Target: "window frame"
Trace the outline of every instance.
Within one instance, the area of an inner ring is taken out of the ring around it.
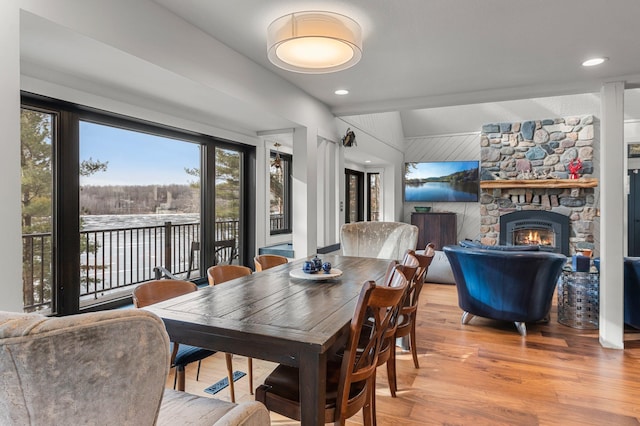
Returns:
[[[381,182],[382,176],[380,172],[366,172],[367,202],[367,221],[372,221],[372,199],[371,195],[372,193],[372,189],[371,180],[373,176],[378,176],[378,194],[377,198],[378,204],[378,218],[374,221],[380,221],[382,215],[380,209],[381,205],[382,189],[380,184]]]
[[[350,220],[351,213],[350,200],[351,191],[350,190],[350,177],[353,176],[357,178],[357,185],[355,197],[356,205],[356,222],[364,221],[364,183],[365,173],[360,171],[345,168],[345,223],[352,223]]]

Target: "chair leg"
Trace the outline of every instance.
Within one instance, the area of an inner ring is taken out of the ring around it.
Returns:
[[[199,360],[198,363],[197,373],[196,377],[196,381],[198,381],[199,380],[199,376],[201,365],[202,360]]]
[[[411,350],[415,368],[418,369],[419,367],[417,352],[416,330],[416,326],[415,317],[411,324],[409,345]]]
[[[225,357],[227,369],[229,386],[231,402],[235,402],[235,393],[233,373],[232,358],[232,354],[228,353],[225,353]]]
[[[254,394],[253,387],[253,376],[252,359],[250,356],[248,359],[248,364],[249,386],[250,394],[252,395]]]
[[[183,365],[177,365],[176,368],[177,390],[180,391],[185,391],[185,366]]]
[[[397,386],[396,373],[396,349],[395,345],[391,345],[393,346],[389,348],[390,352],[389,358],[386,363],[387,369],[388,380],[390,392],[392,397],[396,397]]]
[[[474,317],[474,315],[469,313],[469,312],[464,311],[462,315],[461,322],[463,324],[468,324],[470,320]]]
[[[515,325],[518,331],[522,337],[526,337],[527,333],[526,328],[526,324],[523,322],[515,322]]]
[[[371,425],[376,426],[377,423],[375,415],[376,409],[376,371],[371,377],[370,382],[371,385],[369,394],[370,402],[370,410],[372,414],[371,417]],[[365,423],[366,425],[366,420]]]
[[[369,382],[367,385],[367,400],[364,405],[362,409],[363,415],[363,422],[364,426],[372,426],[376,424],[375,411],[372,401],[375,396],[375,381],[369,378]],[[339,419],[343,422],[344,422],[344,419]]]

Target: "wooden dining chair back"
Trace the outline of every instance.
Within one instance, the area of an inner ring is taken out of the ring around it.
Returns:
[[[197,290],[197,285],[188,281],[167,279],[161,280],[152,280],[144,283],[138,286],[133,290],[132,295],[134,306],[139,308],[164,301],[174,297],[180,296]]]
[[[363,286],[350,324],[349,337],[345,348],[338,360],[327,362],[325,421],[344,425],[347,418],[362,410],[365,425],[373,425],[375,418],[372,402],[375,390],[374,380],[380,348],[393,313],[401,301],[405,292],[406,286],[392,287],[377,285],[372,281],[366,281]],[[256,389],[256,400],[261,401],[270,410],[290,418],[300,421],[300,394],[298,369],[281,364],[267,378],[264,384]]]
[[[209,285],[212,286],[220,284],[245,276],[251,275],[252,271],[250,268],[239,265],[224,265],[218,264],[207,269],[207,274]],[[232,353],[225,353],[225,358],[227,369],[228,381],[232,398],[232,402],[235,402],[235,390],[233,372]],[[250,394],[253,394],[253,377],[252,358],[247,358],[248,366],[248,374],[249,390]]]
[[[391,384],[394,379],[390,374],[395,374],[395,370],[390,367],[390,359],[395,356],[396,332],[398,326],[400,313],[402,306],[405,302],[407,296],[406,291],[401,302],[390,318],[390,322],[384,334],[384,338],[378,359],[377,365],[381,366],[386,363],[390,390],[393,394],[394,391]],[[418,259],[410,253],[406,253],[402,264],[398,264],[394,266],[390,275],[383,284],[389,287],[399,287],[403,286],[408,289],[410,281],[413,279],[419,267]],[[375,408],[375,394],[373,402]]]
[[[434,244],[430,243],[425,247],[424,254],[413,253],[414,258],[418,261],[419,265],[416,272],[407,289],[407,293],[398,318],[397,328],[395,332],[395,339],[399,338],[408,337],[407,345],[411,352],[415,368],[419,368],[417,352],[416,332],[417,314],[419,298],[428,269],[435,255]],[[396,361],[395,345],[387,364],[387,369],[391,395],[395,398],[397,390]]]
[[[253,272],[251,269],[245,266],[239,265],[216,265],[207,269],[208,284],[211,286],[222,283],[238,278],[249,275]]]
[[[286,257],[278,255],[264,254],[266,255],[259,255],[254,257],[255,271],[259,272],[279,265],[288,263],[288,259]]]
[[[188,281],[168,279],[161,280],[152,280],[144,283],[135,288],[132,293],[133,302],[135,307],[140,308],[186,294],[197,291],[197,285]],[[181,391],[185,391],[185,366],[193,362],[198,362],[198,369],[196,380],[198,380],[200,368],[201,360],[216,353],[207,349],[187,345],[183,345],[176,343],[172,343],[171,364],[171,368],[175,367],[174,387]]]

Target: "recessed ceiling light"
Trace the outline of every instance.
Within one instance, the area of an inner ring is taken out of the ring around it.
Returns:
[[[365,163],[371,163],[371,160],[365,160]]]
[[[599,65],[603,63],[609,59],[605,57],[599,57],[597,58],[592,58],[587,60],[582,63],[583,66],[587,67]]]
[[[345,89],[338,89],[337,91],[336,89],[334,93],[337,95],[345,95],[349,94],[349,91]]]

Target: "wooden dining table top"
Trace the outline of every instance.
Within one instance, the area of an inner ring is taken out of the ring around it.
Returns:
[[[380,283],[390,261],[379,259],[324,255],[322,259],[343,272],[340,277],[324,281],[305,280],[289,277],[289,270],[302,268],[303,259],[211,287],[202,288],[195,292],[153,305],[146,309],[159,315],[164,321],[171,338],[179,342],[278,362],[282,362],[279,356],[269,355],[274,345],[287,345],[289,353],[284,363],[295,366],[296,348],[323,352],[333,345],[342,332],[348,328],[363,283],[369,279]]]
[[[370,280],[380,284],[391,260],[325,255],[321,259],[343,272],[340,277],[324,281],[309,280],[290,277],[289,271],[302,268],[305,258],[210,287],[144,308],[160,316],[164,322],[171,341],[264,360],[299,368],[301,419],[302,425],[321,425],[325,423],[325,411],[327,359],[330,352],[344,343],[348,337],[349,327],[363,283]]]

